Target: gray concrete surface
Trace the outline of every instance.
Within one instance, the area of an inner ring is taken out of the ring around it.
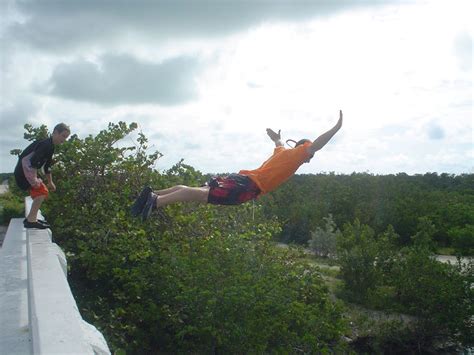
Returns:
[[[0,248],[3,244],[3,241],[5,237],[7,230],[8,227],[6,226],[0,226]]]
[[[12,219],[3,245],[0,251],[0,345],[0,354],[31,354],[31,343],[28,310],[28,286],[26,254],[26,233],[23,227],[22,219]]]

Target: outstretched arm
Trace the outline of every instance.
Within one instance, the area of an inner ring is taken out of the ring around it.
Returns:
[[[341,127],[342,126],[343,116],[341,109],[339,119],[335,126],[326,132],[321,135],[315,140],[314,141],[310,147],[308,147],[309,153],[312,155],[317,151],[324,147],[329,141],[337,132]]]
[[[283,146],[283,144],[281,141],[281,136],[280,134],[281,130],[278,131],[278,133],[274,132],[272,129],[268,128],[266,129],[267,133],[267,134],[270,138],[275,144],[276,147]]]

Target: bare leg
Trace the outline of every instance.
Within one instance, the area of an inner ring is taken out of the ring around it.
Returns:
[[[172,203],[181,202],[189,202],[191,201],[203,203],[207,203],[208,196],[209,192],[209,187],[188,187],[183,185],[179,185],[166,190],[173,190],[173,191],[163,195],[160,195],[157,201],[157,207],[162,207]]]
[[[174,192],[178,190],[187,187],[184,185],[177,185],[170,188],[162,189],[163,190],[154,191],[154,193],[160,196],[168,194]]]
[[[39,196],[35,198],[34,198],[31,206],[30,211],[27,217],[27,220],[30,222],[36,222],[37,220],[37,215],[39,210],[42,203],[45,199],[45,196]]]

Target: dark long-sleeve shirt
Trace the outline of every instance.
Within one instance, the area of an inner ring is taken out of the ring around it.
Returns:
[[[31,167],[38,169],[44,166],[44,171],[47,175],[51,171],[52,159],[54,152],[54,145],[51,137],[43,140],[32,142],[20,155],[18,159],[22,159],[29,154],[33,153],[30,159]]]
[[[54,152],[54,145],[51,137],[46,139],[33,142],[21,153],[15,170],[15,175],[18,185],[25,190],[29,186],[34,186],[36,178],[30,175],[32,174],[36,175],[35,171],[31,172],[31,168],[36,169],[44,168],[44,172],[48,175],[51,171],[52,159]],[[25,158],[30,161],[24,161]],[[26,167],[27,171],[24,171]]]

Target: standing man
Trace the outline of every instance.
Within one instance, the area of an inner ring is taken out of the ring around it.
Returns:
[[[254,170],[241,170],[238,174],[234,174],[224,177],[213,177],[206,187],[190,187],[182,185],[178,185],[154,192],[150,187],[145,187],[131,208],[131,214],[135,216],[142,215],[142,219],[146,220],[154,209],[178,202],[186,202],[190,201],[220,205],[238,205],[274,190],[292,176],[303,163],[309,163],[316,152],[325,146],[341,127],[343,119],[342,111],[340,111],[339,119],[335,126],[320,136],[312,142],[308,139],[303,139],[297,142],[293,148],[286,150],[281,141],[280,131],[277,133],[268,128],[267,133],[276,146],[273,155],[258,168]]]
[[[20,154],[18,162],[15,168],[14,174],[16,182],[19,188],[25,191],[29,191],[33,201],[29,214],[23,223],[25,228],[45,229],[50,227],[46,221],[38,220],[37,215],[42,203],[48,196],[49,190],[54,192],[56,189],[51,173],[52,159],[54,153],[55,145],[63,144],[70,134],[70,129],[64,122],[56,125],[51,136],[43,140],[38,140],[32,143]],[[47,187],[44,183],[38,176],[38,170],[43,168],[47,181]]]

